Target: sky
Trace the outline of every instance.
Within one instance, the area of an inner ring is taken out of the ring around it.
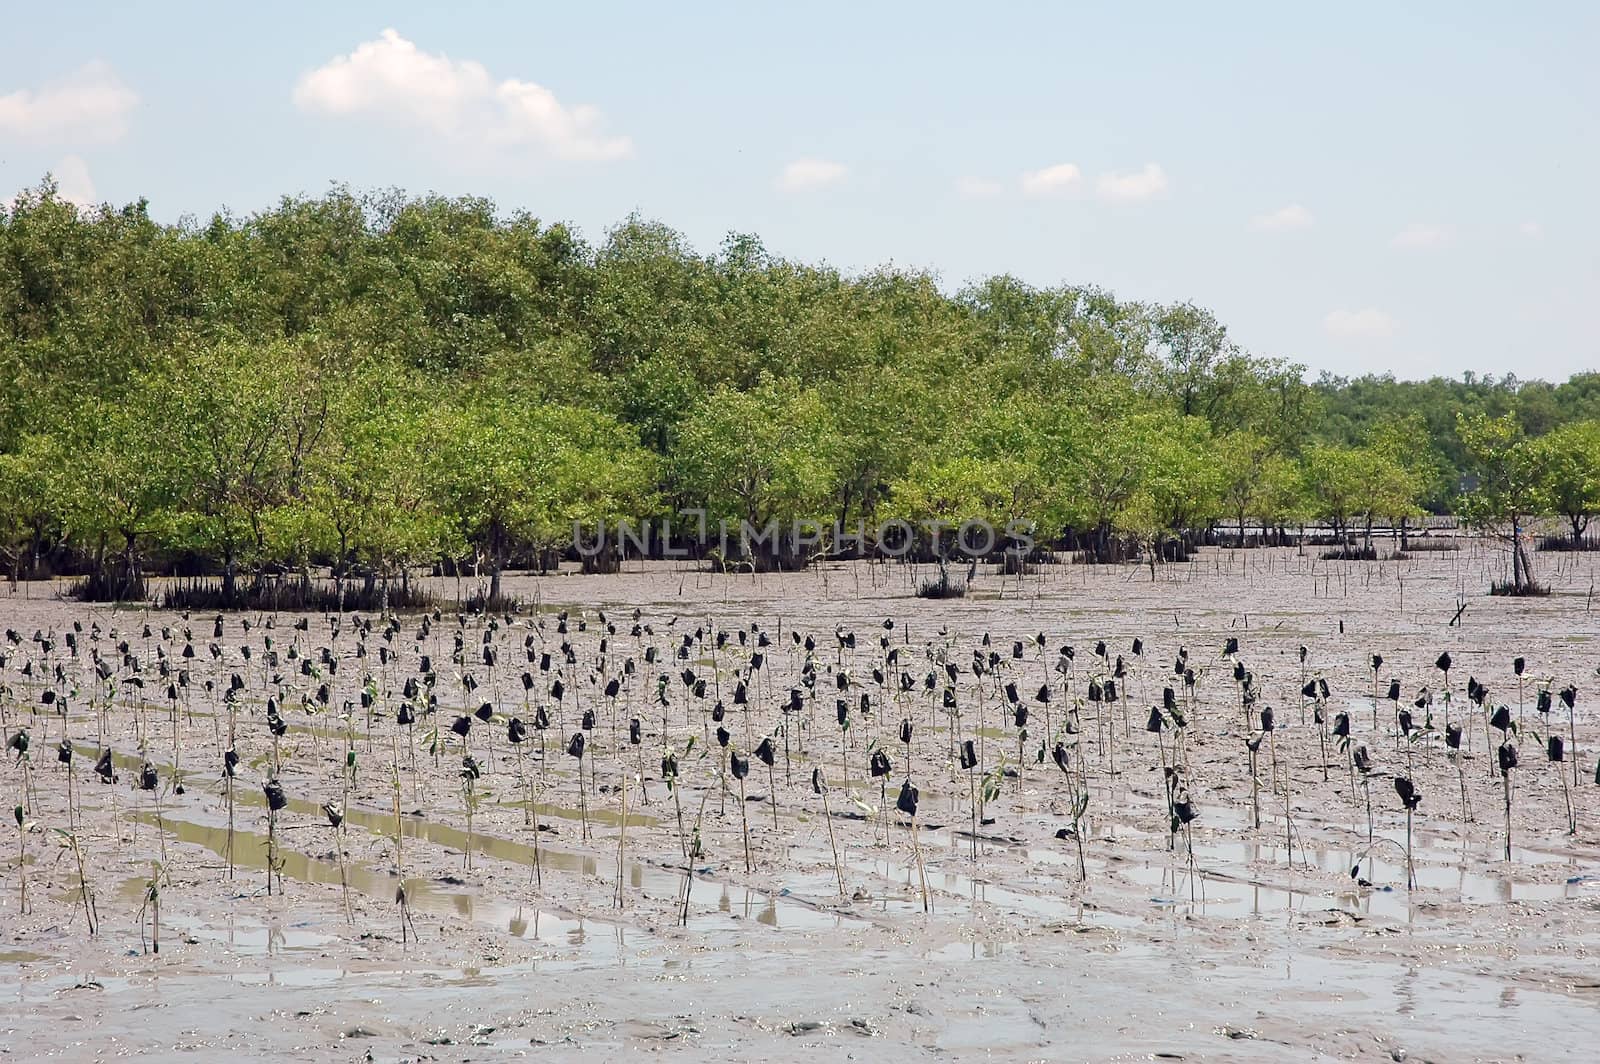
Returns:
[[[858,272],[885,265],[932,270],[947,290],[999,272],[1042,285],[1096,284],[1127,298],[1211,307],[1245,349],[1344,376],[1389,372],[1402,379],[1471,372],[1553,380],[1600,368],[1600,40],[1600,4],[1340,3],[945,4],[921,3],[698,4],[35,4],[8,12],[0,42],[0,197],[54,174],[63,194],[85,203],[146,199],[158,220],[260,211],[287,194],[320,195],[332,185],[491,197],[499,207],[574,224],[593,242],[632,212],[670,224],[707,252],[731,232],[758,234],[772,253]]]

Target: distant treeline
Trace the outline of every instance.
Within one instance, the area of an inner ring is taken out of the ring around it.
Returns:
[[[856,276],[772,256],[754,236],[731,235],[715,254],[700,254],[666,226],[631,217],[591,245],[570,228],[475,200],[347,192],[286,200],[259,215],[156,224],[142,203],[83,210],[61,199],[48,178],[0,214],[0,551],[13,577],[50,568],[82,571],[94,596],[135,596],[148,569],[221,574],[228,595],[251,574],[305,572],[315,563],[385,581],[415,567],[473,564],[484,573],[566,549],[579,526],[704,508],[712,522],[943,520],[1033,521],[1044,535],[1150,545],[1228,520],[1280,528],[1311,519],[1353,532],[1385,520],[1454,509],[1458,492],[1509,458],[1472,447],[1473,425],[1529,456],[1520,473],[1540,494],[1515,500],[1518,513],[1570,514],[1575,538],[1600,484],[1580,458],[1599,460],[1600,373],[1553,384],[1481,377],[1411,383],[1382,378],[1303,380],[1303,366],[1243,351],[1210,312],[1194,306],[1129,303],[1094,287],[1037,288],[1000,275],[947,295],[927,273],[887,269]]]

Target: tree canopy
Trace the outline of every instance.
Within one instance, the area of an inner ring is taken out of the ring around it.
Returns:
[[[1129,302],[1092,286],[1037,287],[1000,275],[949,292],[924,272],[888,268],[857,275],[775,256],[754,235],[736,234],[707,254],[661,223],[630,216],[592,245],[567,224],[499,210],[489,200],[333,190],[251,214],[158,224],[142,202],[85,209],[64,201],[49,178],[0,210],[0,368],[13,385],[0,393],[0,558],[16,573],[43,555],[70,556],[111,595],[137,591],[147,559],[207,567],[231,586],[238,573],[326,564],[388,579],[415,565],[475,561],[485,573],[568,543],[578,528],[702,508],[711,522],[865,524],[901,517],[1031,522],[1046,539],[1070,531],[1095,544],[1128,535],[1149,545],[1196,528],[1322,520],[1342,531],[1455,507],[1467,476],[1494,492],[1504,460],[1489,428],[1525,439],[1529,498],[1509,509],[1564,517],[1576,539],[1600,504],[1600,373],[1551,384],[1474,376],[1409,383],[1376,377],[1306,381],[1302,365],[1246,351],[1206,308]],[[1465,510],[1510,511],[1480,500]]]

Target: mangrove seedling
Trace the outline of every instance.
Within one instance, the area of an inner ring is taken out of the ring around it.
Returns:
[[[729,748],[729,766],[731,773],[738,782],[742,830],[746,873],[753,871],[746,806],[745,780],[749,771],[748,759],[740,755],[737,751]]]
[[[586,740],[584,732],[580,731],[573,734],[567,748],[567,753],[578,762],[578,777],[580,793],[580,812],[582,828],[582,839],[586,841],[590,838],[590,833],[587,818],[587,811],[585,779],[582,760],[586,745]]]
[[[1548,736],[1546,744],[1547,760],[1556,766],[1556,774],[1561,780],[1570,834],[1575,835],[1577,830],[1576,818],[1563,762],[1565,757],[1564,740],[1559,734],[1552,734]]]
[[[1373,764],[1366,747],[1363,745],[1356,748],[1352,756],[1353,764],[1361,773],[1367,816],[1367,832],[1368,850],[1369,856],[1373,846],[1374,830],[1370,791],[1370,776],[1373,768]]]
[[[769,775],[769,803],[771,808],[774,830],[778,829],[777,805],[774,770],[775,756],[775,749],[769,737],[764,737],[754,750],[754,754],[767,768]]]
[[[523,759],[524,755],[523,745],[527,737],[526,727],[520,719],[512,717],[507,722],[507,741],[512,745],[516,756],[517,788],[523,794],[524,820],[525,827],[531,823],[531,807],[532,797],[527,785]]]
[[[161,862],[152,862],[152,873],[144,887],[141,905],[137,915],[141,938],[141,949],[159,955],[160,947],[160,889],[167,876],[165,865]],[[149,924],[152,931],[147,945],[145,937],[145,914],[147,910],[150,914]]]
[[[828,800],[828,789],[820,767],[814,767],[811,781],[813,793],[821,797],[823,802],[825,821],[828,833],[833,859],[834,868],[841,898],[846,894],[837,844],[835,838],[833,822]]]
[[[321,808],[334,834],[335,850],[340,874],[341,898],[347,922],[354,920],[349,898],[343,825],[344,814],[341,808],[330,801],[323,804]]]
[[[85,914],[88,930],[91,937],[97,934],[98,927],[97,918],[97,911],[92,890],[86,875],[85,859],[78,839],[73,833],[57,828],[56,832],[63,839],[63,845],[69,849],[75,861],[79,880],[79,891]]]
[[[472,869],[472,853],[474,846],[474,824],[475,812],[480,800],[476,785],[482,773],[479,764],[471,755],[464,755],[459,776],[462,786],[467,825],[467,838],[463,854],[463,868]]]
[[[1415,885],[1414,867],[1412,859],[1412,821],[1413,813],[1420,803],[1421,795],[1410,778],[1403,776],[1395,776],[1393,781],[1395,789],[1405,808],[1407,827],[1406,848],[1407,870],[1407,889],[1414,889]]]
[[[1471,822],[1467,788],[1465,782],[1463,759],[1461,748],[1463,737],[1463,726],[1459,723],[1446,724],[1445,735],[1448,757],[1457,767],[1461,799],[1462,819],[1464,824]]]
[[[1497,762],[1503,785],[1505,825],[1506,829],[1505,858],[1508,863],[1512,858],[1512,797],[1511,770],[1518,767],[1519,759],[1516,747],[1507,740],[1501,743],[1497,750]]]
[[[1369,662],[1372,675],[1372,693],[1373,727],[1376,732],[1378,725],[1377,708],[1379,699],[1378,694],[1378,674],[1384,660],[1382,656],[1374,653],[1370,655]]]
[[[689,855],[687,837],[685,831],[680,798],[677,785],[679,770],[677,758],[671,749],[664,753],[661,762],[661,773],[663,781],[673,798],[681,849],[686,861]]]
[[[633,717],[629,723],[629,744],[635,748],[638,764],[638,770],[637,777],[641,793],[641,804],[649,805],[648,792],[645,779],[645,773],[643,755],[643,743],[642,722],[639,717]]]
[[[1570,747],[1568,752],[1573,766],[1573,776],[1572,781],[1573,787],[1577,787],[1579,782],[1578,771],[1578,747],[1576,742],[1575,725],[1575,705],[1578,691],[1575,685],[1568,685],[1561,690],[1559,698],[1568,711],[1569,719],[1569,733]]]
[[[971,811],[971,858],[975,864],[978,858],[978,834],[980,809],[974,773],[978,763],[974,741],[969,739],[961,743],[959,755],[960,767],[968,773]]]
[[[273,876],[278,873],[280,892],[282,886],[279,860],[277,852],[276,835],[278,813],[288,805],[287,797],[278,779],[271,778],[264,783],[263,790],[268,806],[267,892],[270,897],[273,891]]]
[[[931,903],[927,883],[924,864],[917,833],[916,816],[919,794],[918,789],[908,780],[903,783],[896,802],[896,808],[907,817],[913,853],[919,876],[924,912],[931,913]]]
[[[1253,824],[1255,828],[1259,830],[1261,825],[1259,797],[1258,758],[1259,749],[1266,733],[1245,736],[1251,779],[1251,791]]]
[[[14,807],[14,818],[19,834],[19,863],[20,903],[19,912],[25,915],[30,912],[27,878],[27,856],[26,847],[27,835],[33,826],[31,821],[26,820],[24,805],[19,804]]]

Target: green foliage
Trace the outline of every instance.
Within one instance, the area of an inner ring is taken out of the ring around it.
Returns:
[[[834,418],[818,392],[790,378],[766,379],[746,392],[724,384],[698,401],[681,425],[673,459],[679,496],[704,505],[709,522],[727,521],[731,529],[746,521],[754,529],[764,529],[771,521],[788,528],[795,520],[826,521],[841,458]]]
[[[1478,478],[1463,511],[1486,524],[1559,513],[1577,536],[1600,504],[1600,373],[1551,384],[1465,375],[1461,380],[1304,379],[1302,366],[1246,352],[1209,310],[1124,301],[1097,287],[1033,287],[1006,275],[980,280],[950,296],[926,273],[885,268],[857,275],[784,259],[743,233],[707,255],[662,224],[631,216],[591,246],[565,225],[499,211],[490,200],[330,190],[320,197],[287,198],[259,214],[157,224],[143,202],[85,210],[63,200],[48,179],[0,208],[0,484],[0,564],[20,576],[39,558],[82,566],[108,595],[136,592],[146,568],[179,564],[220,569],[230,593],[239,574],[323,564],[384,581],[440,559],[476,558],[488,572],[570,541],[572,530],[703,506],[711,522],[876,524],[889,517],[1032,522],[1046,538],[1070,529],[1101,549],[1116,534],[1152,545],[1219,520],[1281,524],[1314,518],[1348,529],[1453,505],[1464,475]],[[1513,427],[1530,446],[1496,437]]]
[[[53,516],[49,490],[51,465],[54,457],[54,440],[49,435],[35,434],[22,438],[11,453],[0,452],[0,558],[9,577],[16,579],[29,553],[30,544],[38,542]]]
[[[1546,485],[1540,465],[1539,448],[1526,435],[1513,414],[1492,418],[1482,413],[1470,416],[1458,414],[1458,431],[1470,461],[1475,485],[1463,495],[1457,508],[1463,519],[1507,541],[1513,564],[1512,592],[1519,593],[1535,588],[1525,548],[1525,524],[1530,516],[1544,511],[1547,505]]]
[[[517,542],[541,549],[570,543],[575,522],[586,527],[647,513],[653,505],[654,459],[638,445],[631,432],[607,415],[574,407],[525,404],[503,394],[476,394],[432,411],[424,428],[426,479],[434,506],[445,523],[447,552],[470,551],[485,562],[494,581],[490,594],[498,594],[498,580]]]
[[[1316,445],[1307,452],[1303,466],[1306,510],[1316,519],[1327,522],[1340,538],[1358,521],[1364,525],[1369,547],[1372,526],[1377,519],[1408,517],[1420,512],[1416,500],[1420,491],[1420,480],[1392,453],[1381,446],[1354,447]]]
[[[1461,497],[1458,510],[1466,520],[1485,525],[1517,522],[1544,509],[1546,503],[1545,482],[1539,463],[1539,450],[1525,434],[1513,415],[1492,418],[1484,414],[1469,415],[1458,414],[1458,430],[1470,462],[1469,468],[1477,483]]]
[[[1534,442],[1533,447],[1543,500],[1551,511],[1568,519],[1574,542],[1582,538],[1590,517],[1600,510],[1600,421],[1588,420],[1562,425]]]

